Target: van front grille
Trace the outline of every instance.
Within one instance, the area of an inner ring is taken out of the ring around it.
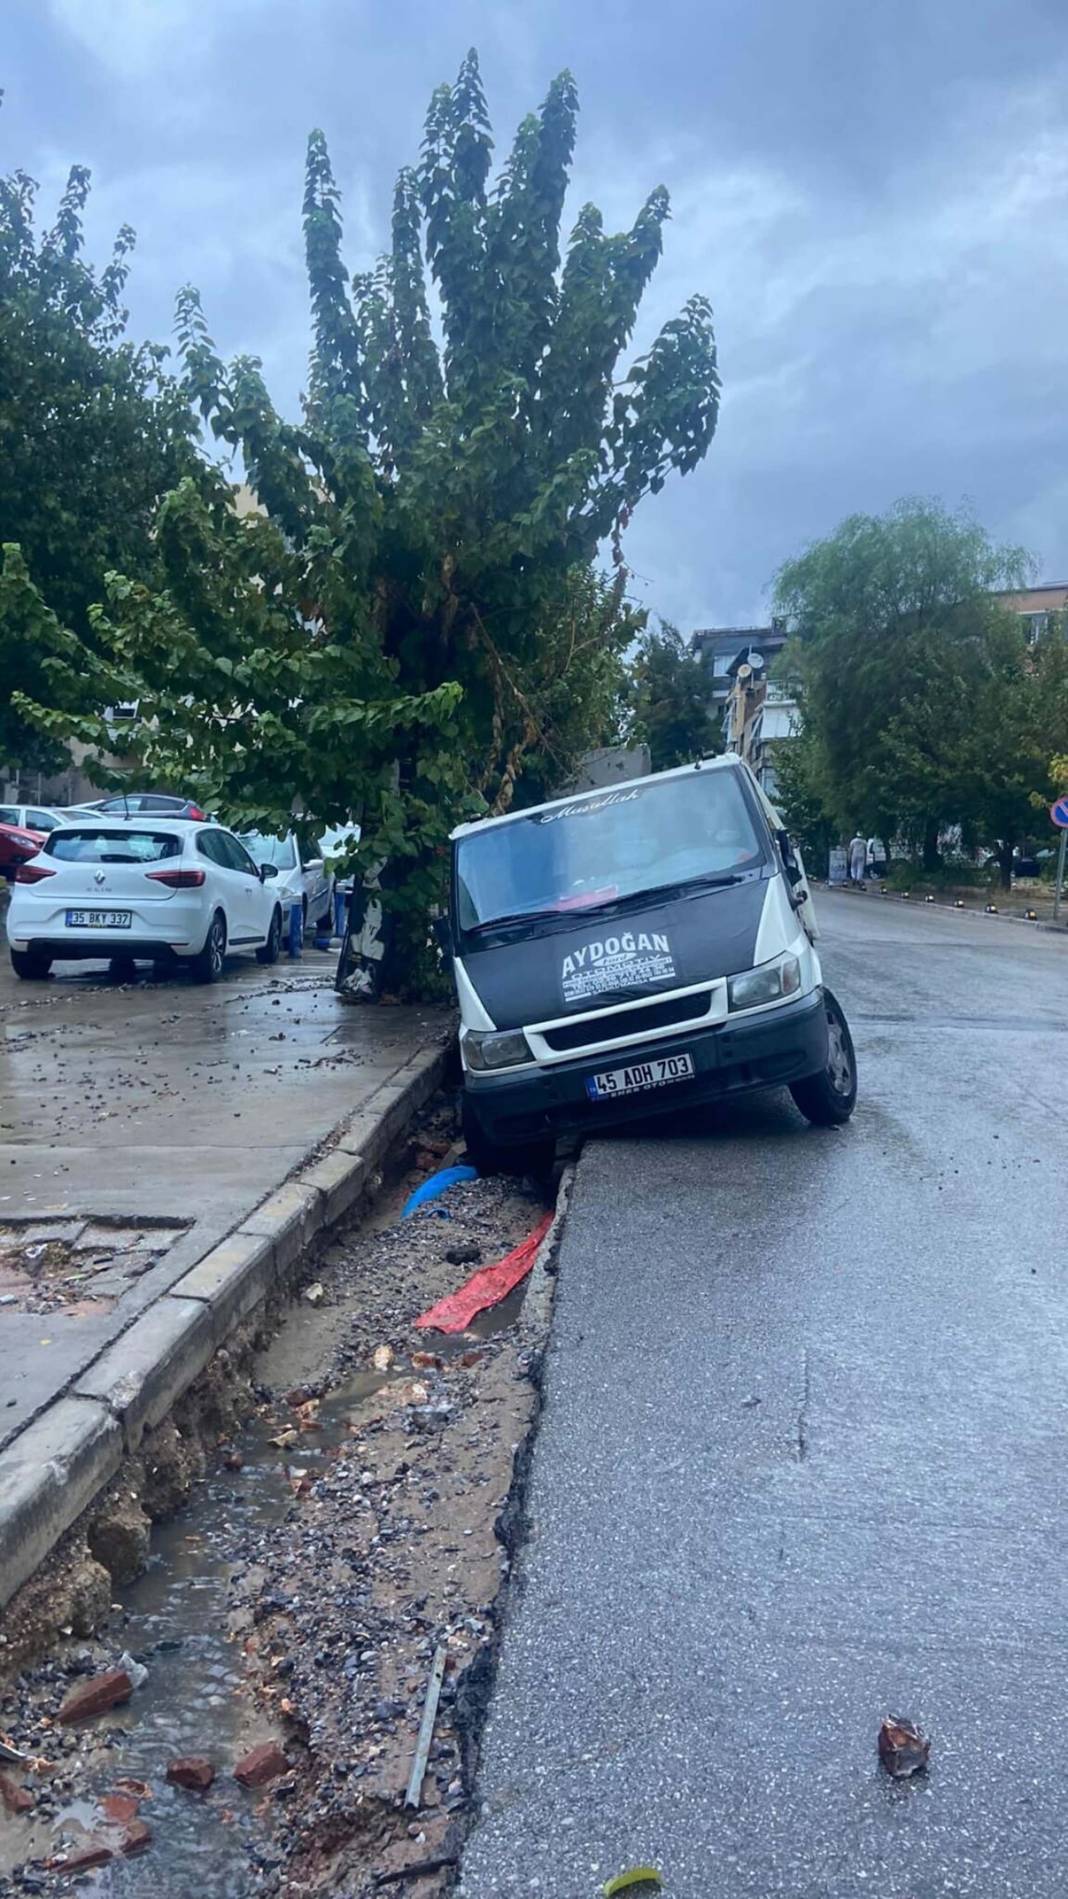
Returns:
[[[652,1003],[642,1008],[622,1010],[606,1010],[596,1015],[541,1031],[548,1046],[557,1053],[585,1046],[600,1044],[702,1018],[708,1014],[711,1004],[711,992]]]

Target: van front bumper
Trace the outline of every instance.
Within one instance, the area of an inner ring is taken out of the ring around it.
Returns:
[[[743,1014],[708,1029],[689,1031],[565,1062],[497,1074],[465,1073],[466,1100],[487,1136],[500,1145],[520,1145],[572,1133],[583,1133],[717,1101],[746,1091],[783,1086],[823,1070],[827,1064],[827,1027],[821,989],[746,1020]],[[695,1067],[691,1078],[604,1101],[589,1099],[586,1085],[590,1076],[652,1059],[688,1053]]]

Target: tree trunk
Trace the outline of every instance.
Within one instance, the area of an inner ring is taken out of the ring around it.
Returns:
[[[938,835],[939,827],[937,819],[927,819],[925,823],[923,841],[923,869],[928,870],[937,870],[941,865],[941,858],[938,847]]]
[[[999,869],[999,880],[1002,891],[1011,891],[1013,856],[1014,847],[1011,841],[1006,843],[999,843],[997,850],[997,858]]]

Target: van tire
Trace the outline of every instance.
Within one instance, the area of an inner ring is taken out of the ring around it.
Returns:
[[[823,989],[823,997],[829,1040],[828,1063],[824,1070],[791,1084],[790,1091],[796,1106],[813,1126],[836,1127],[846,1124],[854,1111],[857,1095],[857,1074],[855,1053],[849,1028],[839,1003],[831,991]]]
[[[555,1142],[550,1139],[517,1146],[507,1146],[497,1143],[484,1131],[465,1094],[462,1110],[462,1128],[468,1159],[481,1176],[506,1175],[541,1179],[550,1173],[555,1156]]]

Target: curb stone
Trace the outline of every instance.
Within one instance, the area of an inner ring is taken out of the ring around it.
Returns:
[[[55,1399],[0,1455],[0,1610],[32,1575],[70,1527],[109,1482],[127,1452],[137,1449],[146,1428],[159,1424],[241,1319],[281,1280],[318,1232],[332,1224],[357,1201],[386,1150],[441,1083],[448,1058],[447,1045],[423,1049],[378,1089],[363,1108],[341,1123],[336,1144],[275,1190],[245,1220],[152,1305],[78,1377],[73,1392]]]
[[[26,1427],[0,1457],[0,1594],[4,1603],[32,1575],[65,1532],[117,1472],[124,1453],[121,1427],[102,1403],[63,1396]]]
[[[867,889],[865,895],[874,895],[879,901],[894,902],[908,901],[912,911],[940,910],[954,915],[976,917],[989,922],[1017,924],[1032,930],[1064,936],[1068,929],[1068,922],[1054,922],[1041,919],[1032,919],[1001,911],[991,914],[981,909],[967,906],[958,910],[955,904],[946,903],[937,899],[928,904],[925,896],[917,901],[903,898],[902,893]],[[833,886],[810,878],[813,887],[830,894],[843,893],[847,887]]]

